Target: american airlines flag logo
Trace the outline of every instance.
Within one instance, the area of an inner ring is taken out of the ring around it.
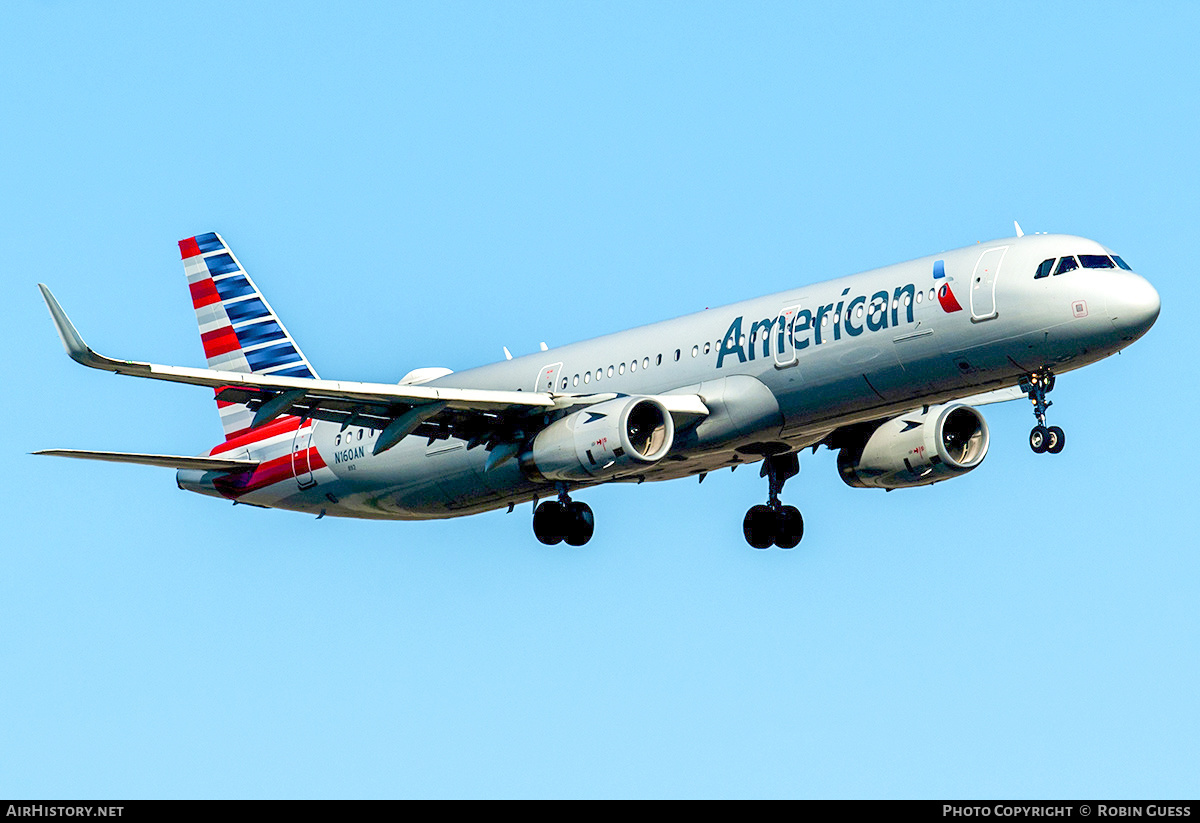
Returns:
[[[944,260],[938,260],[934,262],[933,273],[937,291],[937,298],[943,310],[947,313],[957,312],[963,309],[956,299],[949,285],[953,278],[947,278],[945,271]]]
[[[227,371],[309,378],[317,376],[232,251],[216,233],[208,233],[178,241],[199,328],[202,344],[209,368]],[[218,402],[227,438],[249,427],[251,416],[245,405]]]

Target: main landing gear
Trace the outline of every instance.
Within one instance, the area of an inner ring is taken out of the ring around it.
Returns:
[[[558,501],[544,501],[534,510],[533,521],[533,529],[538,540],[547,545],[554,545],[564,541],[570,546],[582,546],[590,540],[594,531],[594,516],[590,507],[584,503],[570,500],[565,484],[560,484]]]
[[[1046,427],[1046,411],[1053,402],[1046,399],[1046,395],[1055,387],[1055,376],[1046,368],[1022,378],[1018,385],[1020,389],[1025,392],[1032,402],[1038,423],[1030,432],[1029,441],[1031,449],[1037,454],[1048,452],[1054,454],[1061,452],[1065,444],[1065,434],[1059,426]]]
[[[764,458],[761,475],[769,478],[769,502],[765,505],[757,505],[749,509],[743,521],[743,530],[746,541],[755,549],[767,549],[773,544],[784,549],[793,549],[803,537],[803,520],[799,511],[793,506],[780,504],[779,495],[787,479],[799,473],[798,457],[795,453],[781,454]]]

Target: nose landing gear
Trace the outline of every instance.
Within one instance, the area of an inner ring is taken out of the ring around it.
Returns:
[[[542,502],[534,511],[533,520],[533,529],[538,540],[547,545],[555,545],[563,541],[572,546],[582,546],[590,540],[594,531],[594,516],[590,507],[584,503],[570,500],[564,483],[559,485],[559,500]]]
[[[1020,389],[1025,392],[1032,402],[1038,423],[1030,432],[1029,441],[1031,449],[1037,454],[1048,452],[1054,454],[1060,453],[1065,445],[1065,434],[1059,426],[1046,427],[1046,411],[1053,402],[1046,399],[1046,395],[1055,387],[1055,376],[1046,368],[1022,378],[1018,385]]]
[[[773,544],[784,549],[793,549],[803,537],[803,520],[799,510],[792,506],[780,504],[779,495],[787,479],[799,473],[798,456],[794,453],[780,455],[769,456],[764,459],[761,475],[769,478],[769,502],[765,505],[756,505],[749,509],[743,521],[743,531],[747,543],[757,549],[767,549]]]

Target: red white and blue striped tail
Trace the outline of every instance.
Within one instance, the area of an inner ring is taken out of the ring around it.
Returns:
[[[217,233],[208,233],[178,241],[208,367],[214,370],[311,378],[317,378],[315,371],[231,250]],[[226,440],[249,430],[254,414],[244,405],[217,401]]]

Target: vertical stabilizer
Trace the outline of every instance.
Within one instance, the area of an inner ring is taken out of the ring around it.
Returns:
[[[208,233],[178,241],[208,366],[212,369],[236,372],[317,378],[315,371],[231,250],[217,233]],[[245,405],[217,402],[226,439],[246,431],[250,426],[253,415]]]

